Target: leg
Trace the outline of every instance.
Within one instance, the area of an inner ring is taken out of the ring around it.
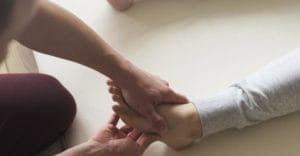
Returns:
[[[71,124],[75,115],[76,109],[74,99],[66,89],[55,79],[49,76],[38,74],[14,74],[10,75],[0,75],[0,151],[1,155],[17,156],[24,155],[32,155],[36,154],[41,150],[54,142]]]

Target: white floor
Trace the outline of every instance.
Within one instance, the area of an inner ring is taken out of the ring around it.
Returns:
[[[234,82],[242,79],[262,66],[283,54],[295,48],[300,46],[300,0],[182,0],[146,0],[140,1],[130,10],[124,13],[115,12],[104,0],[90,0],[86,1],[78,0],[54,0],[80,17],[110,44],[133,62],[143,68],[160,76],[169,81],[174,88],[192,98],[213,95],[219,90]],[[200,143],[182,152],[176,152],[159,143],[154,143],[144,155],[149,156],[194,156],[198,155],[209,156],[218,156],[222,155],[235,156],[279,156],[286,155],[293,156],[300,155],[299,141],[300,137],[300,113],[296,114],[239,131],[228,131],[213,136],[204,140]],[[106,122],[111,113],[111,101],[105,86],[105,77],[91,70],[76,64],[43,55],[37,54],[37,60],[41,72],[51,74],[58,78],[73,94],[78,104],[78,115],[69,135],[69,141],[70,145],[76,144],[86,140],[102,125]]]

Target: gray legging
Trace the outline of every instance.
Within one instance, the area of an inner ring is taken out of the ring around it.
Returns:
[[[34,155],[53,143],[59,136],[63,134],[73,121],[76,112],[76,108],[74,100],[70,93],[54,78],[46,75],[38,74],[8,74],[6,75],[0,75],[0,155],[11,156],[25,156]]]

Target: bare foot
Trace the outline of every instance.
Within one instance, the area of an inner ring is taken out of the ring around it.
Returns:
[[[159,114],[163,116],[167,122],[168,131],[161,133],[161,141],[165,142],[169,146],[175,149],[182,149],[194,143],[194,141],[202,136],[202,131],[201,122],[197,111],[195,107],[191,102],[187,104],[176,105],[172,104],[166,104],[160,105],[156,108]],[[127,124],[140,129],[144,131],[150,131],[149,126],[151,122],[139,114],[133,111],[124,100],[122,97],[122,92],[118,87],[114,85],[112,81],[109,81],[108,84],[110,86],[109,91],[112,95],[113,100],[119,104],[112,107],[116,113],[119,114],[123,121]]]

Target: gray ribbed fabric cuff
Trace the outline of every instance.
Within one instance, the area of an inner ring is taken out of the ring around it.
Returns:
[[[241,95],[241,92],[238,88],[232,87],[226,89],[221,92],[216,96],[208,98],[205,98],[193,101],[193,102],[197,109],[201,120],[203,132],[203,136],[205,137],[223,130],[235,127],[237,127],[241,121],[241,116],[239,108],[237,102],[237,98],[240,93]]]

